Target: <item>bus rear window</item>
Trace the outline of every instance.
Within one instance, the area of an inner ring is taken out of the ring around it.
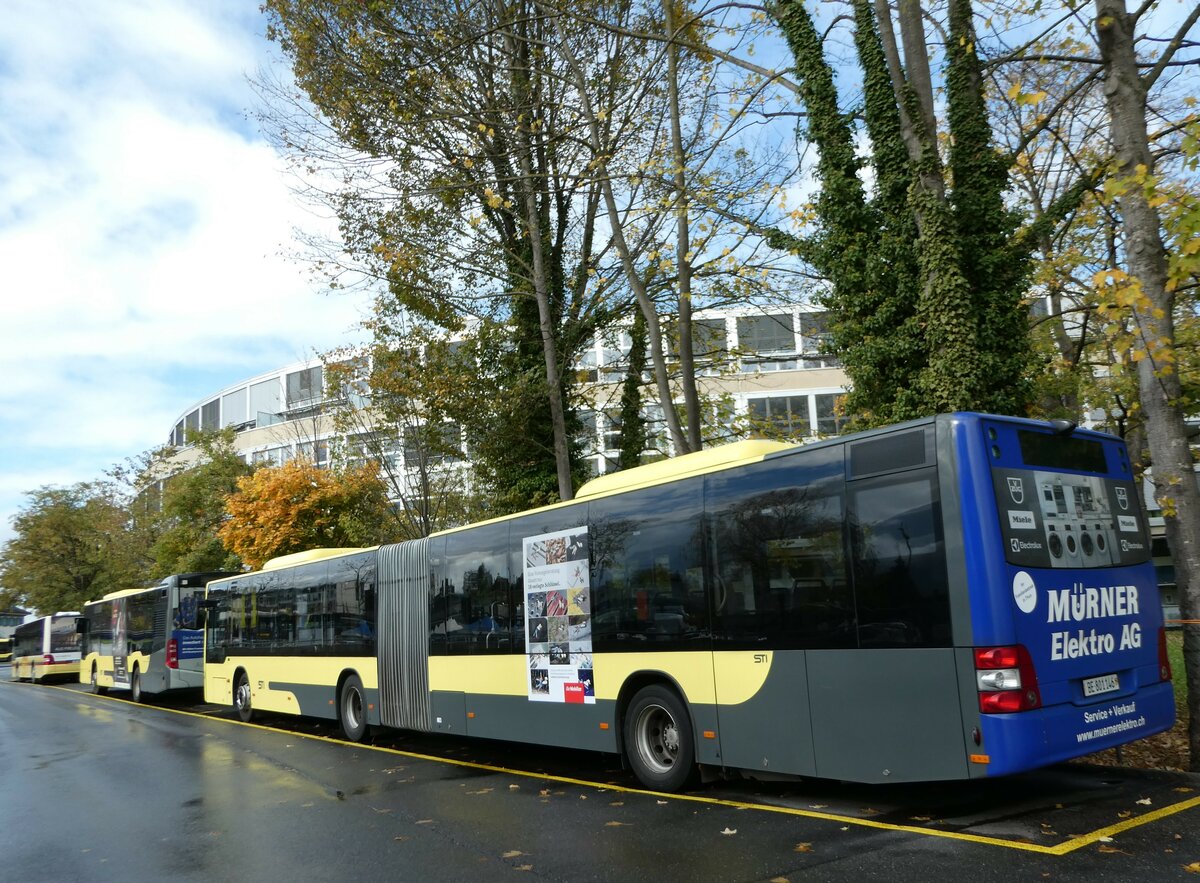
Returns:
[[[1018,429],[1019,444],[1024,464],[1029,467],[1057,470],[1085,471],[1097,473],[1106,473],[1108,468],[1102,443],[1089,439]]]

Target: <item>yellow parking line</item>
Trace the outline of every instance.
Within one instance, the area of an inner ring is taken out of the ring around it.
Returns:
[[[636,794],[677,801],[685,801],[737,809],[789,815],[881,830],[909,833],[1056,856],[1062,856],[1115,835],[1193,808],[1200,804],[1200,797],[1191,798],[1052,845],[891,823],[812,810],[744,802],[693,794],[670,794],[614,784],[525,771],[476,762],[423,754],[389,747],[354,743],[332,737],[281,730],[273,727],[169,707],[140,705],[139,707],[290,735],[355,749],[381,752],[412,759],[457,766],[525,778],[599,789],[626,794]],[[128,702],[114,697],[85,693],[62,686],[44,685],[91,699]]]

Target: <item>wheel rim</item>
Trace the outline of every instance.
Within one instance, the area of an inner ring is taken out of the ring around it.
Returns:
[[[357,689],[348,689],[344,705],[344,715],[349,729],[356,730],[359,728],[362,717],[362,697]]]
[[[679,729],[676,721],[669,711],[660,705],[650,705],[640,711],[635,723],[635,748],[641,761],[655,773],[662,774],[670,772],[677,763],[680,746]]]
[[[235,696],[235,702],[238,710],[244,712],[250,707],[250,690],[248,682],[244,680],[237,684]]]

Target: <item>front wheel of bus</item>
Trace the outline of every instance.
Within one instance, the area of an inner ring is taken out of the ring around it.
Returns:
[[[652,684],[642,689],[636,694],[627,711],[624,723],[624,748],[629,765],[640,782],[650,789],[672,792],[679,790],[692,781],[696,772],[693,730],[686,706],[674,691],[662,684]]]
[[[98,682],[98,675],[96,667],[93,667],[91,671],[90,684],[90,692],[97,695],[103,695],[107,692],[107,688],[100,686]]]
[[[251,703],[251,694],[249,681],[246,673],[240,672],[236,681],[234,692],[234,705],[239,718],[243,722],[250,722],[253,716],[253,711]]]
[[[342,687],[339,702],[340,719],[343,731],[348,740],[354,742],[361,742],[367,731],[366,705],[364,697],[364,689],[359,675],[353,674],[347,678]]]
[[[144,699],[141,682],[140,672],[135,668],[132,673],[130,688],[132,702],[141,703]]]

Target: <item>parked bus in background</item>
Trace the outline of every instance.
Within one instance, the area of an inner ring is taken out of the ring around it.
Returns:
[[[12,658],[12,639],[9,637],[0,637],[0,664],[8,664]]]
[[[96,693],[103,693],[112,688],[129,690],[134,701],[139,703],[146,695],[203,686],[203,630],[196,616],[208,580],[230,576],[231,572],[202,572],[171,575],[150,587],[113,592],[96,601],[85,604],[81,621],[83,655],[78,677]]]
[[[13,653],[10,676],[12,680],[26,680],[38,682],[46,678],[64,676],[77,677],[80,665],[80,637],[77,631],[78,612],[58,612],[17,626],[13,634]]]
[[[1127,452],[1121,439],[1069,425],[959,412],[802,446],[751,440],[603,476],[583,486],[574,500],[394,545],[362,550],[320,550],[277,559],[260,571],[209,583],[205,671],[206,701],[232,705],[244,721],[258,710],[333,718],[354,741],[375,725],[620,753],[643,785],[668,791],[688,786],[699,772],[897,782],[980,778],[1024,771],[1122,744],[1170,728],[1176,715],[1149,535]]]

